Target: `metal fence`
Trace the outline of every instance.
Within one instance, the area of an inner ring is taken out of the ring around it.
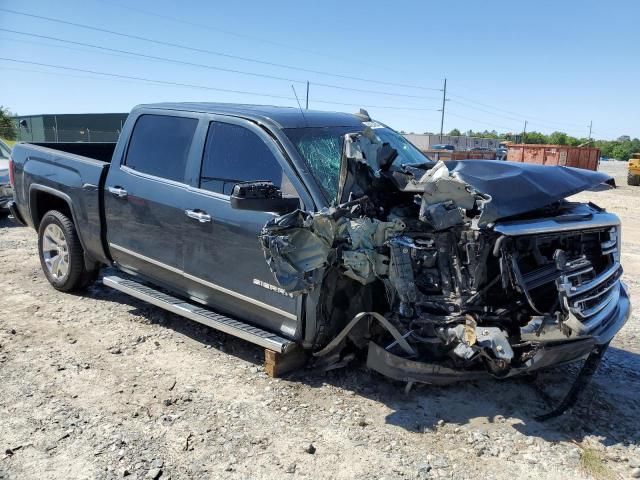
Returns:
[[[120,129],[107,131],[105,130],[94,130],[89,128],[71,129],[58,129],[54,128],[26,129],[20,128],[17,140],[27,142],[117,142],[120,133]]]

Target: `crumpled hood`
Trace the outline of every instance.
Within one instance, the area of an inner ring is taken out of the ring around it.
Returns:
[[[446,165],[451,173],[480,192],[489,195],[492,200],[483,206],[482,223],[489,223],[499,219],[521,214],[544,207],[577,193],[599,187],[607,188],[615,185],[613,178],[604,173],[563,166],[549,166],[512,162],[485,160],[465,160],[463,161],[447,161]]]

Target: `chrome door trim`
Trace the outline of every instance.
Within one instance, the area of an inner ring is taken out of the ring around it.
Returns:
[[[126,248],[110,242],[109,247],[117,250],[123,253],[130,255],[147,262],[160,267],[177,274],[181,275],[183,272],[179,269],[163,263],[153,259],[137,253]]]
[[[130,250],[110,242],[109,247],[126,254],[130,255],[159,267],[180,275],[188,279],[201,284],[259,307],[273,312],[291,320],[297,321],[297,315],[285,311],[237,292],[188,274],[181,270]]]
[[[185,215],[200,222],[201,223],[211,222],[211,216],[206,213],[206,212],[194,210],[187,209],[186,211],[185,209]]]

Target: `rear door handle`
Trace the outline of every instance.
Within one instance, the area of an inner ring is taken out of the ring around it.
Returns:
[[[205,212],[200,210],[185,210],[185,214],[189,217],[197,220],[201,223],[210,222],[212,217]]]
[[[128,194],[127,191],[118,186],[114,186],[112,187],[108,187],[108,191],[115,196],[119,198],[126,198]]]

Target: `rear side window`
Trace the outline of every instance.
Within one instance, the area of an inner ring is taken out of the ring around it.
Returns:
[[[185,167],[190,146],[199,120],[191,118],[156,115],[141,115],[136,122],[129,145],[125,163],[129,168],[144,173],[180,182],[184,181]]]
[[[280,188],[283,182],[283,170],[274,155],[266,144],[257,134],[246,128],[238,125],[218,122],[211,122],[207,136],[201,169],[200,188],[221,194],[230,195],[235,184],[244,181],[268,180]]]

